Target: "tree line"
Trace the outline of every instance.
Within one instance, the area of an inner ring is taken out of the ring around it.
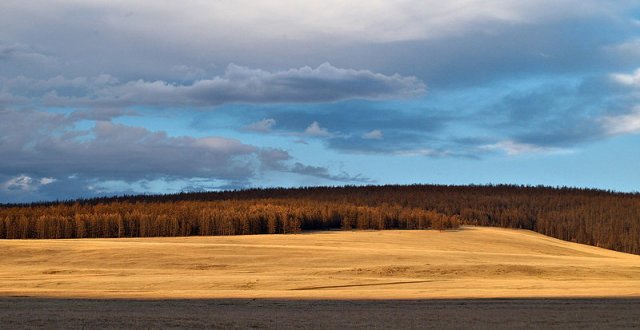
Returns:
[[[229,235],[295,233],[306,230],[347,229],[450,229],[459,227],[460,220],[458,215],[449,216],[429,210],[414,208],[404,208],[398,205],[365,206],[342,203],[320,202],[311,200],[258,199],[252,200],[200,201],[187,201],[142,203],[118,202],[94,204],[83,204],[79,203],[5,208],[0,211],[0,238],[17,239],[133,237],[187,236],[196,235]]]
[[[602,190],[504,185],[460,186],[428,185],[388,185],[383,186],[355,186],[253,189],[235,191],[126,196],[69,201],[0,206],[0,238],[50,238],[129,237],[256,234],[267,233],[293,233],[305,230],[346,229],[443,229],[456,228],[461,224],[529,229],[556,238],[640,255],[640,193],[616,193]]]

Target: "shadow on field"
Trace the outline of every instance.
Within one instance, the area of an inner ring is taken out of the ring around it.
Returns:
[[[527,328],[640,328],[640,298],[574,299],[454,299],[432,300],[286,300],[264,299],[204,299],[144,300],[118,299],[101,300],[93,299],[56,299],[21,297],[0,297],[0,328],[8,329],[41,327],[74,329],[89,328],[289,328],[415,328]]]

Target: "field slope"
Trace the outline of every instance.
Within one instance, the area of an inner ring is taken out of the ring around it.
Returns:
[[[465,227],[455,231],[336,231],[286,235],[266,235],[160,238],[55,240],[1,240],[0,296],[99,298],[257,298],[361,299],[487,298],[526,297],[640,297],[640,256],[621,253],[554,239],[530,231],[492,228]]]

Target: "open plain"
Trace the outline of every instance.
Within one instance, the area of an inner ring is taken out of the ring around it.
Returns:
[[[491,228],[466,227],[456,231],[335,231],[288,235],[260,235],[208,237],[54,240],[0,240],[3,266],[0,270],[0,294],[4,296],[70,297],[83,298],[261,298],[376,299],[475,298],[554,297],[640,297],[640,257],[558,240],[528,231]]]
[[[258,327],[323,325],[337,327],[346,324],[326,316],[348,313],[353,325],[384,326],[374,315],[394,315],[386,320],[402,317],[405,327],[451,325],[437,315],[477,312],[478,318],[458,318],[458,325],[492,316],[515,317],[519,323],[499,323],[506,326],[559,326],[597,320],[603,325],[636,326],[640,315],[640,256],[632,255],[558,240],[528,231],[491,228],[465,227],[454,231],[333,231],[286,235],[263,235],[207,237],[55,240],[1,240],[2,264],[0,271],[0,310],[4,325],[29,326],[36,320],[68,327],[101,326],[141,326],[145,317],[158,321],[166,318],[190,327],[184,316],[199,310],[209,318],[190,326],[250,326],[253,319]],[[111,310],[111,316],[102,319],[90,311],[92,306],[103,311]],[[537,323],[536,310],[548,318],[547,323]],[[517,312],[529,311],[526,321],[517,317]],[[321,321],[326,323],[303,323],[302,319]],[[240,319],[243,314],[263,317]],[[558,316],[564,311],[570,313],[570,318]],[[36,310],[39,317],[26,317]]]

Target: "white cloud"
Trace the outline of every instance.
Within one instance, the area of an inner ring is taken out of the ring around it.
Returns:
[[[33,189],[33,185],[34,181],[31,177],[24,175],[20,175],[20,176],[12,178],[5,182],[1,187],[5,190],[12,190],[29,191]]]
[[[309,136],[318,137],[326,137],[331,136],[331,134],[326,128],[322,128],[318,122],[316,121],[315,121],[309,125],[305,130],[304,133]]]
[[[640,69],[636,69],[633,73],[629,74],[619,73],[612,74],[611,77],[614,81],[624,85],[636,86],[640,87]]]
[[[609,135],[613,135],[630,134],[640,133],[640,106],[637,106],[632,112],[627,114],[615,116],[608,116],[603,118],[601,122],[605,130]]]
[[[55,178],[45,178],[47,177],[39,179],[39,183],[42,185],[47,185],[52,183],[58,180],[54,179]]]
[[[37,190],[41,186],[47,185],[52,183],[56,181],[56,179],[46,177],[38,179],[35,179],[30,176],[22,174],[18,176],[11,178],[0,185],[1,190],[14,191],[29,192]]]
[[[381,130],[376,130],[378,129],[362,134],[361,138],[362,137],[364,139],[381,140],[384,138],[383,133]]]
[[[640,133],[640,105],[636,105],[629,112],[624,114],[604,116],[600,119],[600,123],[605,132],[609,135],[634,134]],[[628,86],[637,91],[636,96],[640,96],[640,72],[640,68],[629,74],[621,73],[612,74],[611,77],[614,81],[622,85]],[[640,47],[640,42],[637,43]]]
[[[257,122],[252,123],[244,127],[245,130],[253,131],[263,133],[267,133],[271,131],[272,127],[276,124],[276,120],[272,118],[268,118]]]

